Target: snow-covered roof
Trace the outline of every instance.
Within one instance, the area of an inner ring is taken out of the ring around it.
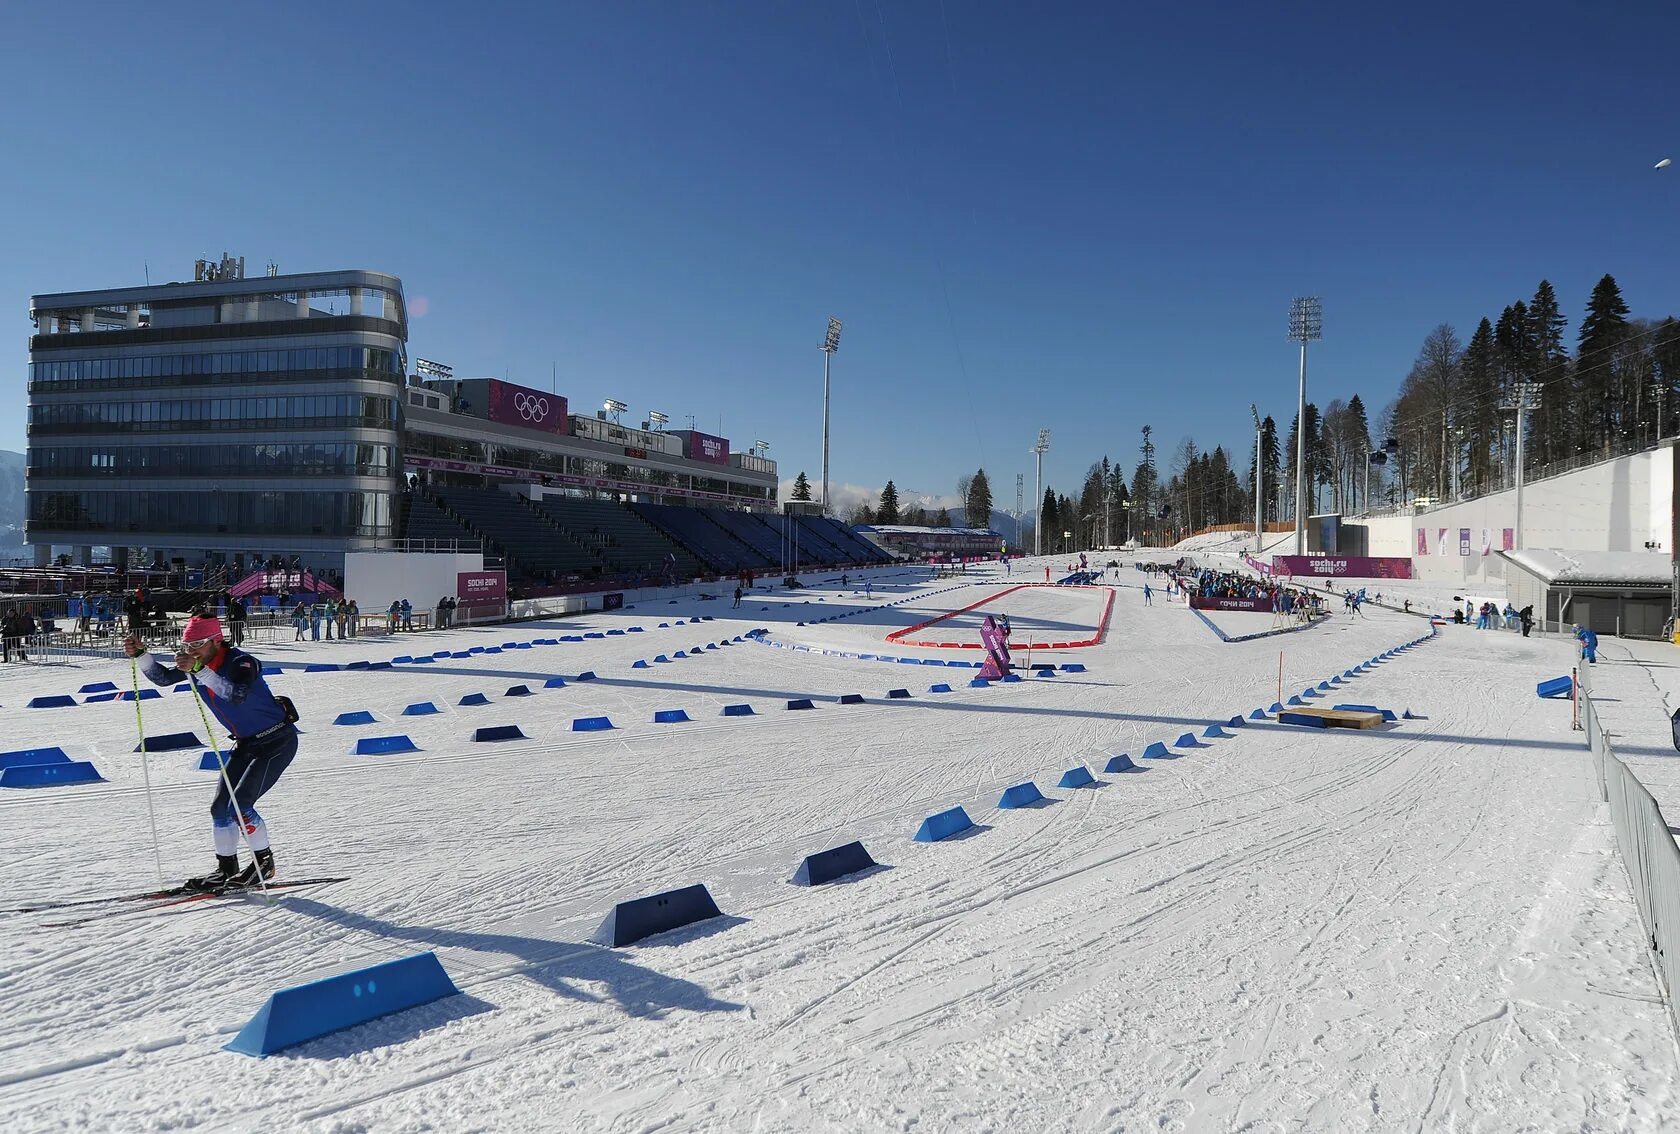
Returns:
[[[1506,557],[1547,582],[1555,584],[1643,586],[1668,587],[1672,582],[1672,564],[1668,555],[1660,552],[1569,551],[1556,549],[1528,549],[1503,552]]]

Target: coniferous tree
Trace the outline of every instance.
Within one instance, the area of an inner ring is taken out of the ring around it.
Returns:
[[[932,526],[936,528],[948,528],[952,527],[952,522],[948,509],[942,506],[932,520]]]
[[[1272,416],[1268,415],[1262,420],[1261,433],[1262,488],[1265,499],[1263,509],[1264,515],[1274,521],[1283,519],[1280,509],[1282,469],[1276,423]]]
[[[990,524],[993,501],[988,479],[984,469],[980,468],[967,482],[963,495],[965,517],[968,527],[985,528]]]
[[[1042,539],[1042,546],[1047,551],[1053,550],[1060,537],[1061,521],[1057,498],[1053,489],[1046,488],[1041,507]]]
[[[811,491],[810,484],[804,471],[799,471],[793,486],[791,499],[797,501],[811,501]]]
[[[1620,401],[1616,370],[1617,352],[1628,334],[1628,308],[1613,277],[1606,273],[1593,289],[1579,333],[1576,361],[1576,390],[1580,399],[1579,408],[1584,427],[1581,443],[1586,450],[1600,449],[1608,456],[1619,431],[1618,412]]]
[[[1529,304],[1517,303],[1526,321],[1524,369],[1519,379],[1541,382],[1540,407],[1532,416],[1530,428],[1535,443],[1524,457],[1540,465],[1566,457],[1577,450],[1583,417],[1570,377],[1570,360],[1564,345],[1563,333],[1567,326],[1551,284],[1543,278]]]
[[[1494,330],[1490,320],[1482,318],[1463,353],[1459,391],[1460,412],[1457,416],[1453,460],[1457,462],[1459,445],[1468,448],[1465,486],[1477,494],[1488,492],[1495,483],[1495,465],[1498,435],[1498,405],[1500,398],[1497,355]]]
[[[899,505],[897,492],[893,481],[889,479],[882,491],[876,513],[876,523],[889,525],[899,523]]]

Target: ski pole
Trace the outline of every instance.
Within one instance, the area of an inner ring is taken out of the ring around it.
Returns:
[[[187,676],[207,734],[210,738],[209,743],[217,761],[221,779],[228,792],[230,804],[234,812],[241,838],[250,852],[255,864],[256,852],[250,841],[250,835],[245,817],[236,795],[235,787],[231,780],[226,761],[223,756],[209,720],[202,693],[194,674],[189,672]],[[264,877],[261,867],[257,865],[256,872],[261,889],[267,891],[268,879]]]
[[[146,744],[140,698],[137,661],[131,657],[131,672],[132,686],[147,802],[154,848],[154,858],[159,886],[163,886],[163,873],[161,867],[161,854],[155,812],[155,808],[149,775],[149,755]]]

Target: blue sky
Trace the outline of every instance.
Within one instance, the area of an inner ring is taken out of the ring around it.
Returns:
[[[401,275],[412,305],[410,354],[564,393],[583,411],[613,397],[745,444],[765,438],[784,475],[820,472],[821,342],[829,314],[847,324],[834,366],[832,482],[948,495],[960,475],[985,466],[1003,508],[1022,472],[1031,506],[1035,431],[1052,429],[1045,483],[1073,493],[1088,463],[1106,453],[1132,466],[1145,422],[1165,455],[1186,435],[1248,454],[1250,401],[1286,425],[1294,412],[1296,356],[1284,333],[1291,295],[1322,295],[1326,337],[1309,355],[1309,397],[1320,404],[1358,392],[1380,413],[1433,325],[1452,321],[1462,334],[1551,278],[1572,326],[1599,275],[1615,274],[1636,317],[1680,313],[1680,168],[1651,169],[1680,146],[1671,8],[1657,5],[1413,5],[1381,14],[1356,5],[1022,5],[858,1],[835,4],[585,3],[534,13],[493,4],[323,5],[11,6],[0,19],[0,140],[9,170],[0,234],[0,308],[11,312],[12,346],[0,371],[0,448],[23,449],[29,294],[190,277],[192,259],[228,252],[290,271],[367,267]]]

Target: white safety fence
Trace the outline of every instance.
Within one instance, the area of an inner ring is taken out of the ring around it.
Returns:
[[[1619,851],[1626,867],[1645,932],[1647,946],[1662,985],[1672,1024],[1680,1036],[1680,1015],[1676,1011],[1676,990],[1680,985],[1680,850],[1656,801],[1629,768],[1616,756],[1611,741],[1603,729],[1591,696],[1590,666],[1577,668],[1578,711],[1594,761],[1600,797],[1608,803]]]

